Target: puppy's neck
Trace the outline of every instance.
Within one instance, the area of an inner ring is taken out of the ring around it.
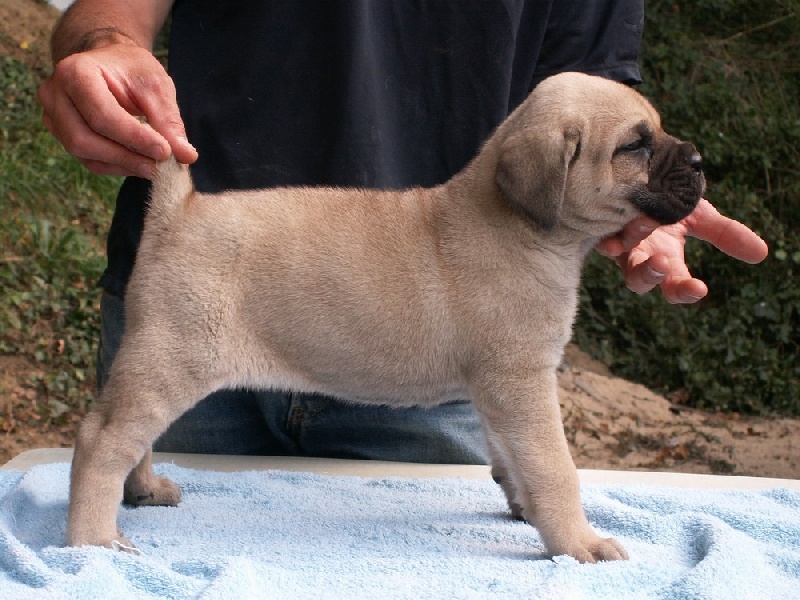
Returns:
[[[550,228],[544,227],[519,207],[509,203],[500,191],[493,176],[487,177],[484,173],[494,171],[494,160],[491,151],[486,148],[467,167],[436,190],[440,201],[448,205],[445,211],[455,211],[469,227],[470,223],[477,229],[485,229],[487,224],[500,235],[528,250],[554,256],[554,260],[579,269],[588,253],[598,240],[564,226],[561,222]]]

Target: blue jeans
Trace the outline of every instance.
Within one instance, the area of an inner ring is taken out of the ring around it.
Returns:
[[[431,408],[394,408],[351,404],[327,396],[277,391],[222,390],[209,396],[175,422],[155,443],[154,449],[163,452],[284,456],[306,456],[434,463],[488,464],[488,456],[479,419],[470,402],[454,402]],[[124,326],[124,305],[121,299],[106,292],[101,299],[102,326],[97,365],[97,380],[101,387],[106,382],[108,370],[119,346]]]

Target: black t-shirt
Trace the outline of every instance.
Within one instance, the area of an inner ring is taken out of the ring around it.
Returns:
[[[637,63],[643,23],[643,0],[427,0],[255,0],[251,1],[178,0],[173,8],[169,63],[188,137],[201,155],[191,172],[200,191],[295,185],[400,188],[441,184],[466,165],[494,129],[544,77],[570,69],[596,74],[631,84],[641,81]],[[100,283],[108,291],[121,296],[130,273],[141,232],[148,191],[147,181],[129,177],[121,188],[108,242],[109,266]]]

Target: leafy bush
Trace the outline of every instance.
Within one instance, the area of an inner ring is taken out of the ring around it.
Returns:
[[[576,331],[576,340],[622,375],[673,394],[674,399],[702,407],[762,414],[774,412],[800,414],[800,287],[795,279],[800,268],[800,104],[800,2],[796,0],[756,3],[739,0],[648,2],[643,52],[644,91],[661,111],[667,129],[679,137],[693,141],[704,155],[709,200],[724,213],[748,224],[771,244],[771,256],[759,266],[745,265],[698,241],[687,245],[687,259],[696,276],[709,283],[710,297],[695,306],[670,306],[654,292],[639,298],[626,290],[610,261],[595,257],[590,261],[582,291],[582,311]]]
[[[98,292],[93,288],[104,266],[102,239],[97,235],[108,227],[116,180],[91,176],[50,137],[41,124],[41,112],[34,95],[40,77],[27,66],[11,58],[0,57],[0,212],[4,215],[0,225],[0,286],[3,300],[0,306],[0,352],[24,356],[41,367],[27,384],[38,390],[45,419],[58,419],[73,409],[84,409],[92,394],[95,345],[98,335]]]

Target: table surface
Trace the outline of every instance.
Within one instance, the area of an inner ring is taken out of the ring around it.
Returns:
[[[244,456],[155,453],[153,463],[166,462],[187,468],[227,472],[253,470],[278,470],[308,472],[320,474],[371,477],[417,477],[486,479],[491,477],[487,466],[423,464],[377,461],[292,457]],[[719,475],[693,474],[669,472],[592,470],[580,469],[579,474],[582,484],[639,484],[694,488],[765,489],[778,487],[800,489],[800,480]],[[2,470],[26,471],[35,465],[60,462],[71,462],[73,449],[63,448],[44,448],[25,451],[1,467]]]

